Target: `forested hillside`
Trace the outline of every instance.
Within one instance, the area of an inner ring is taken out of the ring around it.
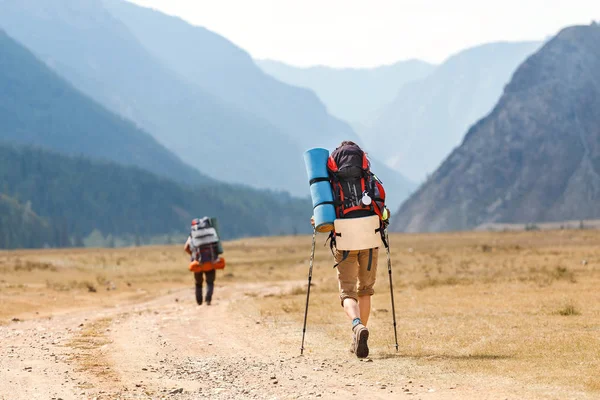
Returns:
[[[214,185],[199,189],[193,189],[134,167],[125,167],[111,163],[97,162],[82,158],[72,158],[39,149],[22,148],[0,145],[0,191],[24,204],[28,204],[26,209],[44,218],[60,231],[65,231],[73,244],[97,229],[104,235],[135,235],[141,237],[173,233],[185,233],[193,217],[205,215],[216,216],[220,220],[223,238],[308,232],[311,208],[309,200],[296,200],[284,194],[226,185]],[[0,236],[13,232],[11,220],[0,225]],[[22,206],[10,205],[11,215],[17,213]],[[27,242],[18,242],[17,247],[26,246]],[[48,240],[48,245],[57,245],[56,241]]]
[[[64,244],[60,242],[66,238],[62,235],[58,227],[50,224],[46,219],[41,218],[32,211],[30,207],[30,203],[23,205],[14,199],[5,195],[0,192],[0,249],[15,248],[32,248],[41,247],[45,245],[56,246]]]

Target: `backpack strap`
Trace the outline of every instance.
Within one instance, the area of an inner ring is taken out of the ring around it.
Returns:
[[[331,231],[325,243],[325,246],[329,241],[329,246],[332,253],[333,256],[334,254],[334,249],[337,250],[336,245],[336,238],[342,236],[342,234],[340,233],[335,232],[335,229]]]
[[[363,155],[362,166],[363,171],[365,171],[365,172],[370,170],[370,163],[366,154],[367,153],[363,151]]]
[[[326,177],[321,177],[319,178],[314,178],[309,181],[309,185],[311,185],[315,183],[326,181],[329,182],[330,180],[330,178]]]
[[[337,164],[333,156],[329,156],[327,163],[327,169],[334,173],[340,172]]]
[[[380,220],[380,226],[379,228],[375,230],[375,232],[379,232],[381,237],[382,243],[384,244],[385,248],[389,248],[389,245],[386,239],[384,222]]]
[[[337,263],[333,266],[334,270],[336,267],[347,259],[349,255],[350,251],[346,251],[348,250],[342,252],[342,260],[339,260],[341,261]]]
[[[331,206],[337,207],[338,203],[335,201],[324,201],[315,205],[314,208],[315,208],[321,205],[328,204],[333,205]]]
[[[331,177],[331,183],[334,201],[333,199],[333,206],[335,207],[336,217],[338,218],[342,218],[342,212],[344,199],[343,190],[340,183],[334,173],[330,173]]]

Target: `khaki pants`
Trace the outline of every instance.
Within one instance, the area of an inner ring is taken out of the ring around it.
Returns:
[[[343,301],[347,298],[351,298],[358,301],[358,297],[367,296],[372,296],[374,293],[374,286],[376,279],[378,256],[378,247],[373,249],[349,251],[336,250],[334,257],[337,264],[340,298],[343,306]]]

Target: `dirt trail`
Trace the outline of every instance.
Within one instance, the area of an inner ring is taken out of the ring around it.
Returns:
[[[483,399],[528,398],[544,397],[542,391],[529,392],[537,395],[524,395],[525,389],[503,379],[462,375],[433,366],[420,366],[390,349],[374,348],[371,360],[359,361],[348,351],[349,343],[336,343],[326,333],[317,330],[309,331],[305,356],[299,356],[300,326],[282,323],[272,325],[261,321],[251,307],[245,308],[244,304],[250,301],[252,293],[278,293],[289,289],[295,283],[256,285],[255,284],[216,286],[216,301],[210,306],[195,306],[192,289],[181,290],[142,304],[130,304],[95,311],[73,312],[50,319],[18,321],[0,328],[0,399],[203,399],[284,399],[307,398],[341,399],[356,398],[382,399],[395,398],[434,399],[472,398]]]

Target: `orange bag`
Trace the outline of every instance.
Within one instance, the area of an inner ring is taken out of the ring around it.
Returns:
[[[211,271],[217,269],[225,269],[225,260],[223,257],[219,257],[218,259],[213,262],[210,261],[202,263],[196,260],[191,262],[188,269],[192,272],[206,272]]]
[[[215,262],[214,267],[215,269],[220,270],[225,268],[225,260],[223,257],[219,257],[219,259]]]

